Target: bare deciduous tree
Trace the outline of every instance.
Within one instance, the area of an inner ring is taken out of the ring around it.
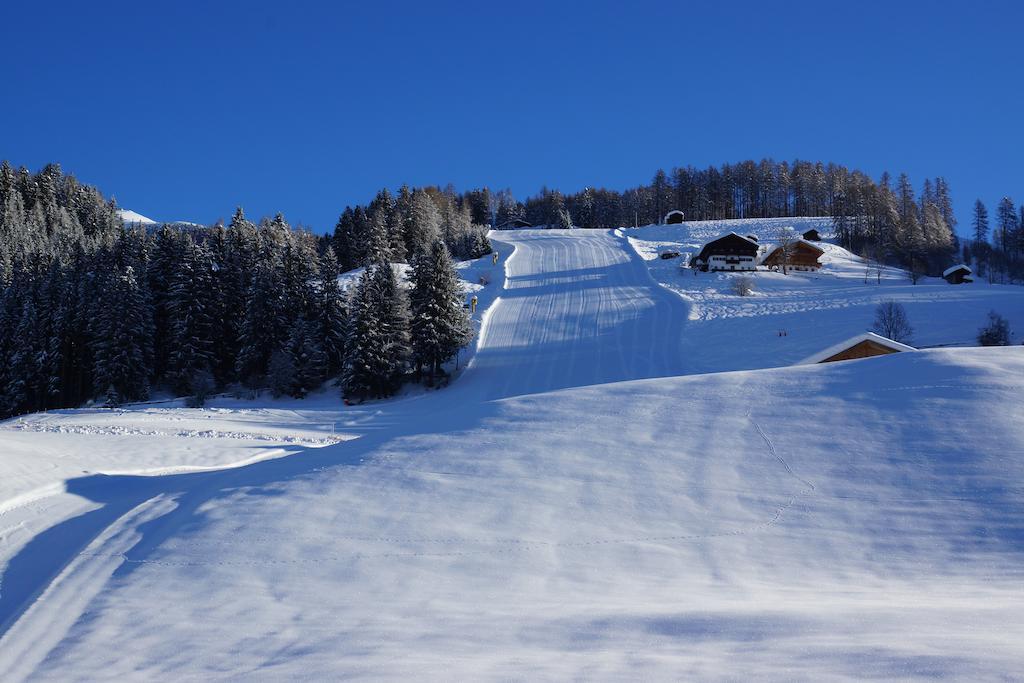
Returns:
[[[787,228],[780,231],[778,235],[778,247],[781,257],[781,267],[783,275],[787,274],[789,262],[793,255],[800,238],[792,229]]]
[[[886,301],[879,304],[876,310],[876,315],[872,331],[898,342],[908,342],[913,331],[903,306],[895,301]]]
[[[743,276],[736,279],[733,283],[733,292],[739,296],[748,296],[753,293],[755,286],[754,279],[748,276]]]

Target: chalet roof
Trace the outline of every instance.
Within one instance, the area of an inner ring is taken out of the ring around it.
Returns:
[[[665,218],[676,214],[683,215],[684,215],[684,212],[680,210],[670,210],[665,214]]]
[[[964,264],[958,264],[946,269],[941,276],[946,277],[955,272],[959,270],[965,271],[969,274],[973,272],[971,268]]]
[[[745,241],[754,246],[759,248],[759,244],[756,240],[746,236],[741,235],[735,232],[728,232],[706,242],[702,246],[702,250],[712,244],[730,237],[735,237]]]
[[[913,347],[871,332],[864,332],[801,360],[798,364],[815,364],[820,362],[865,341],[870,341],[895,351],[916,351],[917,349]]]
[[[820,255],[824,255],[825,250],[813,243],[804,239],[798,239],[790,243],[794,246],[798,244],[801,244],[815,251]],[[768,253],[766,257],[769,256],[780,248],[781,248],[781,245],[774,245]]]
[[[729,232],[708,241],[703,244],[694,259],[697,260],[703,260],[710,246],[725,240],[734,238],[741,241],[752,248],[755,254],[759,248],[758,242],[747,237],[738,234],[734,232]]]

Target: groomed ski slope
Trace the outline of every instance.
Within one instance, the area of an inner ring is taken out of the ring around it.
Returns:
[[[1020,398],[1024,385],[1024,352],[1019,348],[934,350],[855,362],[682,377],[695,358],[676,351],[692,330],[689,302],[657,284],[625,238],[610,233],[504,233],[508,282],[488,311],[473,366],[445,391],[353,410],[343,435],[358,438],[232,469],[152,477],[87,475],[67,481],[68,491],[89,501],[92,512],[59,524],[21,547],[4,569],[0,606],[13,616],[0,643],[3,679],[275,679],[660,678],[684,679],[1005,678],[1018,675],[1024,619],[1024,436]],[[35,577],[33,561],[62,555],[51,576]],[[26,595],[8,598],[12,580]],[[727,355],[722,338],[714,354]]]

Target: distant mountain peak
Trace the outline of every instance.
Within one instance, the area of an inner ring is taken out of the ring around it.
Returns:
[[[155,221],[134,211],[125,209],[119,209],[118,214],[125,224],[155,224]]]

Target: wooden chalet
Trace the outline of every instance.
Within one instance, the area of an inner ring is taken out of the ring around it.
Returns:
[[[860,359],[907,351],[916,351],[914,347],[895,341],[871,332],[865,332],[826,349],[803,360],[800,364],[811,364]]]
[[[817,271],[821,266],[819,259],[824,253],[823,249],[805,240],[801,239],[790,244],[788,248],[788,256],[782,246],[778,246],[771,250],[764,258],[761,263],[771,270],[781,270],[784,265],[786,270],[805,271]]]
[[[704,244],[700,251],[692,261],[692,266],[702,271],[752,271],[756,270],[759,246],[756,241],[733,232],[725,235]]]
[[[679,210],[672,210],[667,213],[664,218],[664,224],[679,224],[683,222],[684,218],[684,213]]]
[[[496,226],[496,230],[509,230],[530,228],[533,227],[531,223],[521,218],[511,218]]]
[[[821,241],[820,235],[818,230],[813,228],[804,232],[802,236],[804,240],[816,242]]]
[[[943,273],[942,277],[950,284],[960,284],[973,282],[972,273],[972,269],[964,264],[959,264],[946,269]]]

